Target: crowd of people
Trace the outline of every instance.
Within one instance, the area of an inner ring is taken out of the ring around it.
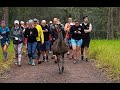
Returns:
[[[52,53],[52,46],[55,41],[56,40],[58,39],[58,35],[59,31],[61,31],[63,36],[63,38],[66,44],[69,45],[70,51],[66,54],[70,56],[69,59],[73,59],[74,64],[75,63],[77,63],[81,60],[89,61],[88,60],[89,52],[90,36],[91,35],[89,35],[92,30],[92,25],[88,20],[88,16],[84,16],[83,18],[83,22],[81,24],[79,20],[74,20],[73,22],[72,18],[68,18],[68,20],[66,24],[65,25],[60,22],[60,19],[56,18],[55,18],[47,24],[46,20],[42,20],[40,23],[38,19],[36,19],[36,18],[28,20],[27,22],[15,20],[14,23],[13,28],[12,26],[11,31],[6,25],[5,19],[1,21],[0,32],[0,38],[3,55],[4,62],[6,62],[8,59],[8,54],[7,50],[10,44],[10,40],[12,40],[15,54],[15,64],[19,66],[21,66],[22,56],[22,49],[24,45],[25,50],[25,54],[27,54],[28,60],[28,64],[32,65],[32,66],[36,65],[35,61],[36,59],[38,60],[38,64],[40,64],[43,62],[48,62],[50,58],[48,53]],[[51,59],[55,59],[55,63],[57,63],[56,58],[57,60],[56,55],[52,55]],[[10,39],[11,38],[13,39]]]

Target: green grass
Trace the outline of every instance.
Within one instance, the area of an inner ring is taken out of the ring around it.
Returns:
[[[109,77],[115,80],[116,80],[120,79],[120,40],[91,40],[90,47],[90,57],[91,59],[95,59],[97,62],[97,67],[101,68],[106,71]]]
[[[14,52],[12,41],[11,40],[10,46],[8,48],[8,60],[5,65],[4,63],[3,65],[3,56],[2,51],[0,46],[0,73],[2,73],[7,70],[9,70],[13,62]]]

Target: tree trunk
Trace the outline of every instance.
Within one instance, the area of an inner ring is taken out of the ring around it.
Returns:
[[[107,30],[107,39],[109,39],[110,35],[110,28],[111,30],[110,25],[110,8],[108,8],[108,17]]]
[[[111,11],[110,15],[111,13],[111,20],[110,18],[111,22],[110,20],[111,25],[111,29],[110,34],[111,32],[111,37],[109,38],[114,39],[114,35],[113,24],[113,9],[115,8],[111,7],[110,11],[111,9],[110,13]]]
[[[8,25],[8,20],[9,18],[8,15],[9,17],[8,12],[8,7],[3,7],[3,18],[6,22]]]

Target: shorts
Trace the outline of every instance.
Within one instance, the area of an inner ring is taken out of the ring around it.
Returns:
[[[37,51],[40,51],[41,49],[41,42],[39,40],[37,43]]]
[[[1,47],[4,47],[5,44],[6,46],[6,42],[1,42]],[[10,41],[7,41],[9,47],[10,44]]]
[[[81,46],[83,42],[83,40],[82,39],[78,40],[76,40],[72,38],[71,39],[71,43],[73,47],[73,45],[80,46]]]
[[[83,43],[81,47],[81,48],[88,47],[89,47],[90,41],[90,39],[83,39]]]
[[[50,48],[50,41],[45,41],[43,45],[41,45],[40,50],[43,51],[51,49]]]

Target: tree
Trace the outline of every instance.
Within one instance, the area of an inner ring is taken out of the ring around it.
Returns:
[[[9,15],[8,14],[8,7],[3,7],[3,18],[6,22],[8,24]]]

